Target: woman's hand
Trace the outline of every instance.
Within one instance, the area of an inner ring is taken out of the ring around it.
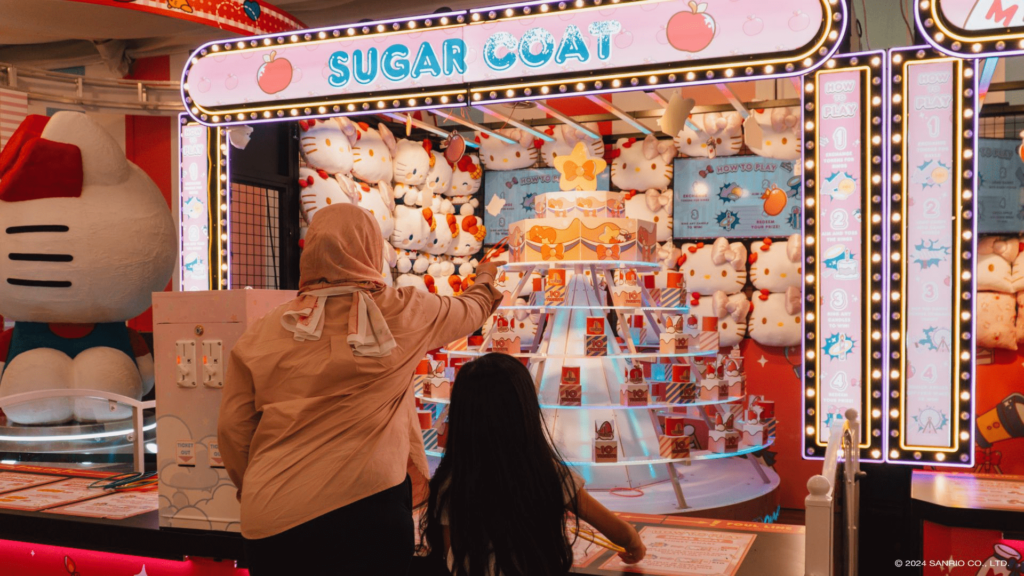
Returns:
[[[493,262],[480,263],[477,267],[476,274],[478,282],[481,276],[490,276],[490,280],[484,280],[488,283],[493,283],[493,280],[497,277],[498,264]]]
[[[635,528],[630,525],[631,534],[628,543],[622,544],[626,551],[617,555],[627,564],[635,564],[641,561],[646,556],[646,548]]]

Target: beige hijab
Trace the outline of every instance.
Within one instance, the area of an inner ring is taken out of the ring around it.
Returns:
[[[345,294],[355,294],[353,304],[350,308],[348,342],[356,356],[382,357],[388,355],[396,344],[388,325],[372,296],[385,288],[380,273],[383,263],[383,241],[377,222],[368,211],[352,204],[335,204],[319,210],[313,219],[307,232],[304,249],[300,262],[300,292],[280,319],[284,328],[292,332],[297,341],[319,340],[323,331],[325,303],[328,297]]]

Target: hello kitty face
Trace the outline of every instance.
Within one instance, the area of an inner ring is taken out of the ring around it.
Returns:
[[[142,169],[127,160],[119,144],[96,122],[82,113],[62,111],[50,118],[28,115],[2,152],[13,162],[0,168],[6,171],[0,185],[0,235],[3,239],[5,253],[29,255],[23,260],[5,258],[0,281],[0,314],[14,321],[72,323],[122,322],[143,312],[151,305],[152,292],[164,290],[177,260],[175,223],[159,188]],[[54,151],[76,151],[82,164],[61,166],[59,175],[37,167],[53,165],[45,156]],[[39,255],[63,256],[67,261],[35,259]],[[30,146],[17,146],[24,137],[35,137]],[[81,176],[80,185],[73,185],[67,175]]]
[[[995,291],[1009,293],[1014,292],[1014,273],[1018,271],[1012,266],[1020,253],[1020,244],[1016,238],[990,236],[982,239],[978,242],[977,282],[977,291]]]
[[[391,243],[396,249],[411,250],[422,250],[426,248],[431,232],[432,223],[436,226],[432,213],[429,209],[424,209],[408,206],[400,205],[395,207],[394,218],[394,228],[391,235]]]
[[[394,164],[393,159],[397,149],[397,143],[393,135],[385,124],[379,124],[377,129],[370,128],[368,124],[360,122],[357,126],[357,138],[352,148],[353,158],[353,175],[357,178],[372,185],[378,182],[391,182],[394,175]]]
[[[718,319],[718,329],[720,337],[720,347],[737,346],[746,335],[750,303],[746,295],[742,292],[728,296],[723,291],[718,291],[709,296],[691,297],[690,304],[690,315],[697,317],[714,317]]]
[[[655,224],[657,233],[657,239],[660,243],[672,240],[673,212],[673,193],[671,189],[663,191],[652,189],[645,192],[635,191],[629,191],[629,196],[625,202],[625,217],[651,222]]]
[[[680,154],[686,157],[697,158],[709,158],[733,156],[739,153],[743,144],[743,117],[737,112],[727,112],[721,113],[694,114],[690,117],[691,123],[701,130],[695,131],[688,125],[684,127],[674,139],[676,147]]]
[[[578,142],[583,142],[587,147],[589,156],[595,158],[604,158],[604,147],[603,140],[599,138],[591,138],[573,127],[566,125],[560,126],[550,126],[543,132],[555,140],[551,142],[540,139],[535,142],[535,146],[539,148],[541,157],[544,164],[549,167],[554,167],[554,157],[570,155]],[[600,134],[598,123],[584,123],[583,127],[596,134]]]
[[[320,120],[300,120],[300,144],[302,157],[311,168],[323,170],[332,175],[351,175],[354,166],[353,147],[357,140],[357,128],[348,118],[339,117]]]
[[[426,142],[419,142],[402,139],[397,143],[394,161],[394,181],[398,184],[402,184],[410,186],[421,186],[426,182],[431,166],[431,155],[428,150]]]
[[[800,132],[801,111],[799,107],[782,107],[778,108],[755,110],[751,112],[761,129],[762,139],[758,142],[754,141],[746,134],[746,144],[754,154],[767,158],[783,160],[797,160],[801,158],[802,148]]]
[[[978,292],[977,297],[977,345],[986,348],[999,348],[1013,350],[1017,350],[1017,329],[1015,321],[1017,320],[1016,299],[1013,295],[989,292]]]
[[[682,244],[679,268],[688,292],[709,295],[717,291],[721,291],[728,295],[741,291],[747,280],[746,264],[747,254],[745,246],[738,242],[730,243],[724,238],[719,238],[710,246],[703,243]]]
[[[468,196],[476,193],[480,189],[483,173],[479,159],[476,155],[465,154],[453,168],[452,184],[450,190],[444,194],[448,196]]]
[[[535,147],[533,135],[528,132],[518,129],[502,129],[495,132],[514,141],[513,143],[507,143],[485,133],[477,133],[476,140],[480,145],[479,156],[484,166],[489,170],[509,170],[527,168],[535,165],[538,159],[538,151]]]
[[[352,199],[343,189],[339,181],[329,175],[326,171],[300,167],[299,172],[300,200],[300,211],[305,221],[308,225],[317,211],[335,203],[353,203]],[[357,186],[353,182],[351,186]]]
[[[664,190],[669,188],[673,177],[673,160],[677,154],[672,141],[659,141],[651,133],[642,142],[635,139],[619,139],[610,155],[613,159],[611,166],[611,181],[619,190],[646,190],[651,189]]]
[[[459,222],[455,215],[449,214],[437,216],[437,224],[434,231],[430,235],[425,250],[428,254],[437,255],[442,255],[447,253],[453,242],[459,233]]]
[[[801,310],[801,293],[799,288],[789,287],[785,293],[754,292],[748,330],[751,338],[762,345],[783,347],[799,345],[802,339]]]
[[[440,195],[448,195],[451,189],[453,174],[453,169],[442,154],[435,151],[431,151],[431,166],[424,184],[424,190],[435,196]]]
[[[787,238],[786,242],[774,241],[768,238],[761,241],[756,241],[752,243],[749,257],[751,281],[756,289],[774,292],[782,292],[791,286],[797,288],[801,287],[801,275],[802,245],[798,233]]]
[[[458,226],[459,232],[453,243],[449,248],[447,252],[448,255],[459,257],[466,257],[475,254],[481,250],[483,241],[486,235],[486,228],[476,216],[457,216]]]
[[[385,240],[390,239],[394,230],[395,222],[393,212],[394,203],[392,190],[387,181],[380,181],[376,188],[364,183],[357,183],[360,193],[359,206],[369,211],[375,218]]]

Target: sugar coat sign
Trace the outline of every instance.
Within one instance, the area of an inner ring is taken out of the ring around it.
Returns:
[[[213,43],[203,46],[188,60],[183,77],[183,93],[190,115],[207,124],[224,124],[292,117],[307,117],[438,106],[575,95],[653,83],[658,85],[745,80],[768,76],[801,74],[820,66],[836,48],[845,26],[847,0],[710,0],[579,0],[504,6]]]

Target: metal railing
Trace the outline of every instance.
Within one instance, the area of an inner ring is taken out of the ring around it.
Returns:
[[[859,466],[859,425],[857,410],[848,409],[844,420],[833,423],[830,428],[830,435],[821,473],[810,478],[807,485],[809,494],[805,499],[806,529],[805,560],[805,576],[856,576],[858,572],[859,481],[864,475]],[[837,510],[841,502],[842,508],[841,530],[837,532],[836,526]]]

